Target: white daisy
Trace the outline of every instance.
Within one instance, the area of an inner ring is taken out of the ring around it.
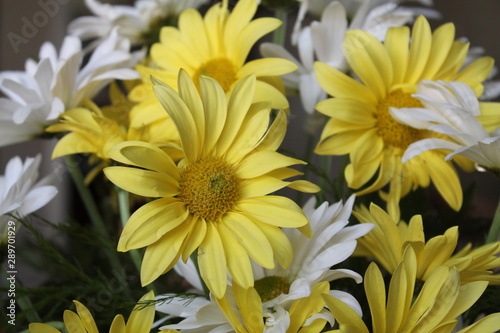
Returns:
[[[386,31],[391,27],[404,25],[413,19],[416,14],[411,10],[399,7],[394,3],[386,3],[375,7],[373,1],[364,1],[349,24],[348,19],[348,14],[344,5],[336,1],[328,4],[322,12],[320,21],[313,21],[310,26],[298,30],[300,23],[296,27],[297,31],[292,37],[296,42],[300,61],[296,59],[289,51],[282,46],[270,43],[262,43],[260,52],[266,57],[281,57],[294,62],[298,67],[297,71],[283,76],[284,84],[288,89],[299,93],[303,108],[307,113],[312,114],[317,103],[326,98],[327,94],[321,87],[314,72],[314,61],[321,61],[343,72],[347,72],[349,68],[343,52],[342,45],[348,30],[355,29],[361,29],[369,32],[381,40],[385,37]],[[311,127],[310,132],[314,133],[318,130]]]
[[[139,74],[131,68],[144,56],[142,52],[130,53],[130,43],[113,31],[109,37],[93,52],[85,66],[81,68],[84,55],[80,40],[75,37],[68,36],[64,39],[59,55],[51,42],[44,43],[40,49],[38,62],[28,58],[25,65],[25,71],[7,71],[0,73],[0,89],[7,98],[0,98],[0,146],[28,140],[43,133],[45,127],[54,122],[61,113],[68,109],[76,107],[85,99],[91,99],[114,79],[128,80],[138,78]]]
[[[86,0],[85,3],[94,16],[85,16],[77,18],[71,22],[68,28],[70,34],[80,37],[83,40],[93,39],[97,38],[95,44],[99,44],[113,29],[118,28],[118,34],[130,40],[133,45],[141,44],[145,42],[146,35],[151,30],[153,26],[159,24],[164,19],[168,17],[177,17],[182,10],[189,8],[197,8],[208,1],[206,0],[137,0],[133,6],[123,5],[114,5],[100,2],[96,0]]]
[[[12,218],[6,214],[12,214],[18,216],[23,217],[39,209],[47,204],[57,193],[56,187],[50,184],[53,178],[50,175],[37,182],[38,178],[38,171],[41,161],[41,156],[40,154],[35,157],[27,157],[24,164],[19,156],[15,156],[9,160],[6,166],[4,175],[0,175],[0,243],[5,239],[6,235],[8,220]]]
[[[482,117],[481,105],[471,88],[466,84],[458,82],[429,81],[425,80],[417,85],[417,94],[411,95],[419,100],[425,108],[391,108],[390,112],[399,122],[415,128],[430,130],[444,134],[454,141],[435,138],[422,140],[414,143],[409,146],[402,158],[403,163],[426,151],[434,149],[443,149],[452,151],[444,159],[449,160],[455,155],[461,155],[490,170],[500,171],[500,128],[490,135],[478,119]]]

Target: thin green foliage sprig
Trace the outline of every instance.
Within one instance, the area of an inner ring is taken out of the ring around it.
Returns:
[[[43,271],[50,273],[47,283],[31,288],[19,288],[19,295],[27,295],[33,303],[34,310],[40,315],[42,322],[46,322],[59,319],[64,310],[73,307],[67,300],[78,300],[87,306],[92,313],[99,313],[96,319],[97,327],[107,327],[116,314],[112,311],[106,311],[106,309],[122,309],[127,308],[124,313],[130,311],[136,300],[144,293],[129,257],[121,254],[120,259],[123,264],[123,269],[119,271],[112,270],[108,265],[106,258],[100,251],[115,251],[115,249],[99,242],[92,236],[94,232],[92,226],[82,226],[75,222],[56,224],[50,221],[39,218],[36,222],[40,225],[46,225],[53,230],[66,236],[70,241],[67,249],[60,246],[51,239],[47,239],[31,219],[16,219],[25,228],[29,235],[29,246],[23,247],[31,253],[20,253],[20,257],[31,257],[34,268],[43,267]]]

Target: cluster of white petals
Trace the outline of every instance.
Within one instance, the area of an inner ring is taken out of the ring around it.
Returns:
[[[467,84],[461,82],[423,81],[417,85],[417,94],[413,95],[423,104],[424,108],[391,108],[390,113],[397,120],[402,123],[415,128],[429,130],[447,135],[453,141],[436,138],[423,139],[410,145],[403,156],[403,163],[426,151],[434,149],[443,149],[451,151],[444,159],[449,160],[455,155],[460,155],[468,158],[482,167],[496,171],[500,171],[500,129],[489,134],[477,118],[481,116],[480,103],[472,90]]]
[[[18,155],[9,160],[6,166],[4,174],[0,176],[0,236],[4,238],[8,220],[12,218],[6,214],[11,214],[15,216],[23,217],[45,206],[58,192],[56,187],[52,185],[53,179],[50,175],[40,180],[38,174],[41,161],[41,154],[34,157],[29,157],[25,159],[24,163]]]
[[[77,37],[68,36],[64,39],[59,54],[52,43],[48,42],[44,43],[40,49],[38,62],[28,58],[25,64],[25,71],[7,71],[0,73],[0,90],[6,97],[0,99],[0,130],[3,134],[0,138],[0,146],[26,141],[43,134],[45,127],[55,122],[60,114],[69,109],[79,106],[82,101],[93,98],[114,79],[128,80],[139,78],[139,74],[131,68],[144,56],[143,52],[130,52],[130,43],[127,39],[120,37],[114,29],[109,36],[95,50],[82,68],[85,54],[82,49],[82,43]]]
[[[114,5],[106,3],[102,3],[96,0],[86,0],[85,4],[94,16],[83,16],[78,18],[71,22],[68,28],[70,34],[77,36],[83,40],[93,39],[97,39],[95,44],[99,44],[112,30],[117,29],[119,35],[127,39],[134,45],[141,44],[145,42],[144,38],[153,25],[166,17],[177,17],[179,13],[188,8],[197,8],[208,1],[206,0],[137,0],[133,6],[125,5]]]

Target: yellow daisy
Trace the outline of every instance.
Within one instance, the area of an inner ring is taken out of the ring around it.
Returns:
[[[490,243],[471,250],[470,243],[454,255],[458,241],[458,227],[451,227],[442,235],[431,238],[426,242],[423,228],[422,217],[418,215],[413,216],[408,224],[402,221],[396,221],[377,205],[371,203],[369,211],[365,206],[352,212],[361,223],[372,223],[376,225],[369,233],[358,239],[358,245],[354,255],[364,256],[372,258],[393,274],[402,259],[406,247],[409,243],[415,252],[417,260],[417,272],[416,277],[421,280],[427,280],[439,266],[455,267],[459,272],[463,284],[475,281],[487,281],[492,284],[500,284],[500,274],[493,274],[493,270],[500,267],[500,242]]]
[[[270,103],[252,103],[256,84],[254,75],[240,80],[226,102],[226,95],[218,82],[208,77],[200,78],[201,97],[194,82],[185,71],[180,70],[178,91],[160,82],[156,82],[155,93],[178,129],[184,158],[176,164],[168,154],[151,144],[136,141],[118,144],[108,153],[112,159],[134,167],[109,167],[104,170],[107,177],[118,186],[130,192],[148,197],[159,198],[139,208],[130,218],[121,235],[118,246],[120,252],[147,246],[141,270],[141,284],[147,285],[172,268],[181,256],[185,262],[196,249],[201,276],[212,293],[219,298],[224,295],[228,269],[234,281],[246,289],[253,285],[253,275],[249,256],[258,264],[267,268],[274,267],[274,258],[285,268],[292,260],[292,250],[289,241],[279,227],[298,228],[310,234],[308,222],[302,210],[289,198],[268,194],[287,186],[304,192],[316,192],[320,188],[308,182],[299,180],[291,182],[282,180],[300,174],[288,166],[305,162],[287,157],[276,152],[286,132],[286,117],[282,111],[269,127]]]
[[[346,58],[360,82],[320,61],[315,64],[315,72],[321,85],[333,98],[318,103],[317,110],[331,118],[324,129],[315,152],[322,155],[350,155],[350,163],[344,172],[350,188],[359,189],[358,195],[379,190],[390,183],[388,194],[382,194],[387,201],[390,214],[399,219],[399,199],[417,187],[427,187],[431,181],[452,208],[458,210],[462,203],[462,192],[457,173],[450,161],[443,161],[446,153],[440,150],[428,151],[404,164],[401,163],[401,158],[407,147],[412,143],[437,134],[422,130],[418,130],[399,123],[389,114],[389,107],[402,108],[423,107],[419,101],[411,96],[416,90],[417,83],[423,80],[461,81],[470,86],[479,97],[483,90],[482,82],[487,78],[493,66],[493,59],[487,57],[479,58],[461,70],[468,51],[468,44],[454,40],[454,24],[448,23],[432,32],[425,17],[419,17],[415,22],[411,35],[408,27],[390,28],[383,44],[366,31],[353,30],[348,32],[344,44]],[[486,113],[500,112],[499,104],[482,103],[481,110]],[[472,163],[464,158],[455,160],[463,169],[472,170]]]
[[[187,9],[179,15],[179,27],[163,27],[160,34],[160,41],[152,46],[150,54],[149,66],[140,65],[136,68],[141,74],[144,83],[133,89],[129,97],[136,102],[141,102],[136,108],[143,118],[154,119],[166,117],[152,91],[152,83],[150,77],[153,76],[177,89],[177,76],[181,68],[187,71],[199,89],[199,80],[201,76],[208,76],[218,81],[226,93],[232,90],[238,80],[252,74],[257,77],[255,95],[255,101],[270,101],[273,108],[280,109],[288,108],[288,102],[282,91],[281,81],[278,76],[294,71],[297,67],[293,62],[279,58],[258,59],[246,62],[250,51],[254,44],[263,36],[279,27],[281,21],[275,18],[267,17],[252,20],[258,6],[255,0],[239,0],[230,14],[227,8],[229,2],[225,0],[221,3],[215,4],[208,10],[204,17],[195,9]]]
[[[85,183],[89,183],[101,170],[109,164],[108,150],[118,143],[129,140],[136,140],[150,142],[166,150],[173,156],[179,158],[178,142],[170,140],[176,137],[176,129],[161,120],[146,120],[135,113],[131,113],[132,103],[120,90],[116,84],[112,84],[110,88],[110,95],[111,105],[100,108],[90,101],[85,101],[82,106],[65,112],[60,117],[59,123],[47,127],[46,131],[52,133],[69,132],[58,141],[53,151],[52,159],[66,155],[86,153],[90,154],[89,164],[96,166],[86,175]]]
[[[54,133],[61,132],[69,132],[58,141],[53,151],[52,156],[53,159],[62,156],[83,153],[87,153],[91,154],[88,164],[96,165],[89,173],[86,177],[85,182],[89,183],[95,176],[99,172],[108,164],[109,160],[107,153],[112,146],[126,139],[126,132],[118,122],[104,116],[102,110],[96,105],[89,101],[85,101],[83,106],[66,111],[60,117],[59,123],[49,126],[45,131]]]
[[[155,306],[146,306],[140,302],[154,301],[154,293],[151,291],[142,297],[131,313],[126,324],[122,315],[117,315],[114,319],[108,333],[150,333],[155,314]],[[84,305],[77,301],[73,301],[76,307],[76,313],[69,310],[65,310],[63,317],[64,323],[68,333],[99,333],[98,329],[91,313]],[[33,323],[29,325],[29,333],[61,333],[60,331],[48,325],[39,323]],[[168,333],[166,329],[163,333]]]
[[[379,269],[375,263],[370,264],[364,278],[365,290],[372,318],[372,333],[395,333],[400,332],[415,333],[419,332],[440,333],[451,333],[457,325],[457,318],[474,304],[479,298],[487,287],[487,281],[477,281],[462,285],[460,281],[460,276],[456,268],[441,266],[432,273],[422,287],[418,295],[414,295],[417,270],[417,259],[412,247],[408,246],[402,259],[391,279],[387,295],[383,277]],[[340,329],[332,332],[349,333],[347,332],[366,333],[370,332],[360,316],[344,303],[329,295],[323,295],[326,303],[340,325]],[[494,313],[459,331],[456,333],[492,333],[500,329],[500,313]]]

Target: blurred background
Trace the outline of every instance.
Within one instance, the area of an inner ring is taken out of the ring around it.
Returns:
[[[23,70],[25,59],[31,57],[36,58],[40,47],[44,41],[51,41],[58,49],[65,35],[68,23],[74,18],[88,13],[83,0],[0,0],[0,70]],[[457,37],[467,37],[473,46],[482,46],[485,50],[485,54],[491,56],[500,64],[500,0],[434,0],[436,9],[442,14],[442,19],[430,22],[435,27],[446,21],[455,23]],[[51,161],[50,156],[55,142],[44,140],[37,140],[0,148],[0,173],[4,173],[5,164],[12,156],[34,156],[40,152],[43,156],[43,166],[40,173],[42,177],[52,171],[56,171],[57,183],[60,192],[54,200],[39,213],[52,221],[63,221],[70,208],[72,192],[69,184],[62,160]],[[476,172],[463,177],[464,189],[468,184],[476,183],[477,193],[474,197],[472,211],[483,216],[493,216],[500,193],[500,181],[490,174]],[[290,125],[289,133],[302,133],[303,117],[298,100],[292,98]],[[302,152],[305,140],[298,135],[287,135],[283,148]],[[12,42],[12,33],[22,36],[22,30],[28,21],[36,24],[35,29],[18,44]],[[21,283],[27,286],[44,278],[32,279],[30,274],[23,274]],[[45,14],[43,6],[48,2],[57,4],[49,15]],[[101,2],[126,3],[126,1],[103,1]],[[293,26],[293,16],[289,21],[289,25]],[[22,233],[18,241],[22,241]],[[495,79],[500,80],[499,75]]]

